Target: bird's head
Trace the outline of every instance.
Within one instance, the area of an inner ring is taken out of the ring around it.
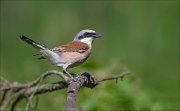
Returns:
[[[100,38],[101,36],[101,35],[97,33],[93,30],[87,29],[83,30],[82,30],[78,33],[77,34],[74,39],[74,41],[80,41],[88,44],[91,45],[91,44],[95,38]]]

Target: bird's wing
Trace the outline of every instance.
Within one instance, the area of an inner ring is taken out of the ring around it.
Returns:
[[[57,53],[70,52],[75,52],[82,53],[86,52],[89,48],[89,47],[86,43],[75,41],[68,43],[54,48],[51,50]]]

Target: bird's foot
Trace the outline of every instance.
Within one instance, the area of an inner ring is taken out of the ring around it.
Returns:
[[[79,82],[82,77],[79,75],[73,74],[73,75],[68,72],[64,70],[63,69],[63,74],[64,72],[67,76],[68,74],[69,82],[69,83],[76,82],[80,84],[80,82]]]
[[[81,81],[83,77],[81,75],[77,75],[71,79],[70,84],[72,82],[76,82],[81,85],[82,85],[81,82]]]
[[[97,79],[93,76],[86,72],[82,73],[84,74],[74,76],[70,81],[69,83],[75,82],[79,84],[80,85],[82,85],[86,87],[91,88],[96,87],[94,86],[98,85],[98,83]],[[85,82],[82,82],[82,80],[85,80]]]
[[[85,72],[82,74],[80,75],[83,76],[87,78],[87,81],[82,85],[87,87],[89,88],[92,88],[96,86],[97,84],[98,86],[98,81],[97,80],[94,76],[90,75],[90,73]]]

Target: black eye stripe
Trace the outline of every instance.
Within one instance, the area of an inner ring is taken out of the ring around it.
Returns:
[[[85,33],[77,38],[80,40],[84,38],[89,37],[90,37],[96,34],[97,33],[91,32],[85,32]]]
[[[96,33],[91,33],[87,32],[83,34],[85,35],[83,36],[91,36],[95,34]]]

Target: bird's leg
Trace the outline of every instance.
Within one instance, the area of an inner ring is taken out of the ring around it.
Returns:
[[[63,70],[63,73],[67,74],[72,80],[73,76],[66,70]]]
[[[72,63],[67,63],[62,66],[63,68],[63,72],[66,74],[72,79],[73,77],[67,70],[68,66]]]
[[[71,80],[70,79],[70,83],[74,81],[74,82],[78,82],[80,84],[79,80],[80,76],[73,77],[66,69],[65,69],[62,71],[69,76]]]

